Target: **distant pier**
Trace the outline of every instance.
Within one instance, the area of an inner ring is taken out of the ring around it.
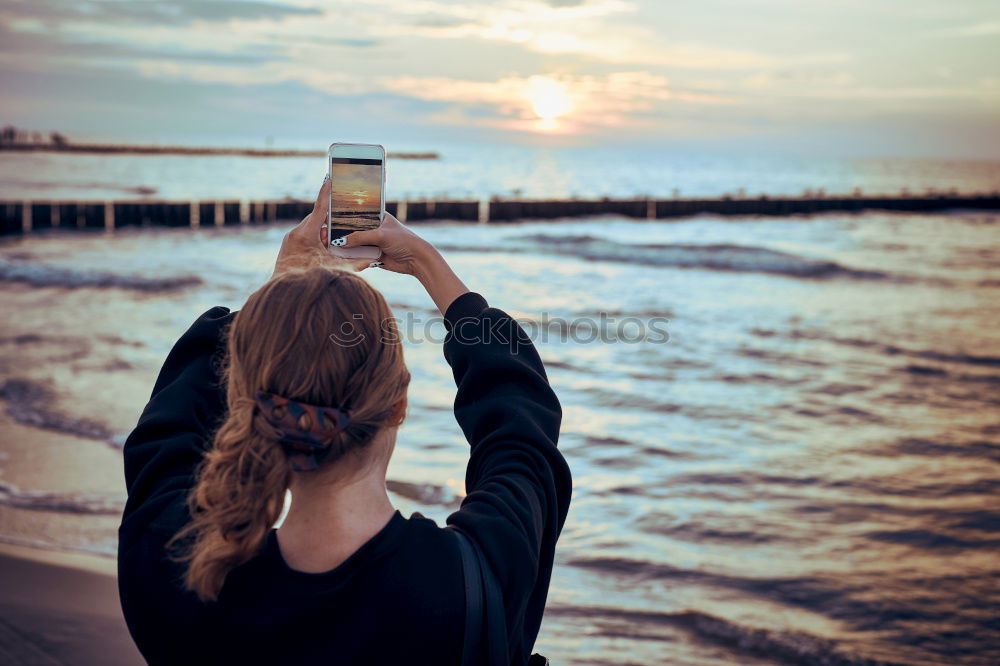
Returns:
[[[327,150],[311,150],[268,148],[213,147],[154,145],[62,143],[25,142],[12,143],[0,141],[0,151],[25,152],[46,152],[100,154],[178,155],[189,156],[235,156],[258,157],[326,157]],[[435,160],[441,158],[437,152],[389,152],[386,157],[394,159],[419,160]]]
[[[933,212],[960,209],[1000,211],[1000,192],[985,194],[942,194],[882,196],[867,195],[739,198],[729,197],[714,198],[549,200],[460,200],[387,202],[386,210],[404,222],[455,221],[480,224],[614,215],[635,219],[652,220],[688,217],[705,214],[729,216],[782,216],[865,211]],[[230,200],[208,201],[0,201],[0,235],[13,235],[51,229],[112,230],[130,227],[216,227],[298,221],[310,212],[314,202],[293,200],[249,201]]]

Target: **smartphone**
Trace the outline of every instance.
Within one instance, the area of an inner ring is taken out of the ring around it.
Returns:
[[[377,259],[381,253],[377,246],[360,246],[353,248],[341,248],[331,245],[334,240],[352,232],[377,228],[381,223],[385,213],[385,151],[382,145],[373,144],[333,143],[328,149],[328,171],[331,181],[331,188],[328,225],[328,237],[332,252],[344,257]]]

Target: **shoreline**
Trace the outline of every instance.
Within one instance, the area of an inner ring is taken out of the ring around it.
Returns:
[[[95,554],[59,551],[4,543],[0,543],[0,662],[14,666],[31,664],[58,665],[140,665],[146,663],[132,641],[121,613],[117,585],[115,560]]]
[[[62,567],[104,576],[117,577],[116,559],[112,556],[91,552],[50,547],[18,544],[0,540],[0,557],[28,560],[44,565]]]

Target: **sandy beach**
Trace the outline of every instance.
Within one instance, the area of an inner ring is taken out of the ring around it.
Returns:
[[[79,553],[63,553],[0,543],[0,662],[13,666],[70,664],[77,665],[131,665],[145,663],[129,637],[119,606],[114,559]]]

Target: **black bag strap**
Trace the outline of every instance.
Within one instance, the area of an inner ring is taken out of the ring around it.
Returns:
[[[456,535],[462,560],[466,600],[466,613],[464,637],[462,656],[462,666],[478,666],[479,660],[477,654],[481,648],[482,627],[484,615],[482,588],[482,577],[479,564],[479,559],[470,540],[458,529],[453,526],[448,527]]]
[[[499,584],[483,554],[477,549],[473,548],[480,560],[479,567],[481,574],[484,593],[484,600],[485,622],[487,634],[486,642],[488,647],[489,663],[493,666],[509,666],[510,660],[506,622],[506,612]]]
[[[503,662],[508,659],[505,612],[498,582],[472,541],[455,526],[451,525],[447,528],[454,532],[458,541],[462,560],[466,597],[466,609],[465,632],[463,647],[462,666],[481,666],[485,663],[495,666],[507,666]],[[550,661],[537,653],[530,656],[529,666],[548,665]],[[484,663],[479,656],[483,654],[483,629],[486,624],[486,645],[489,659]]]

